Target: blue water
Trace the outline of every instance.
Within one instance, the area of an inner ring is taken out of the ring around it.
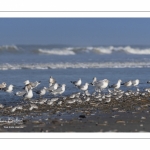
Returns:
[[[37,81],[41,81],[41,83],[37,89],[39,89],[45,86],[48,87],[49,83],[49,77],[53,76],[59,84],[66,83],[66,90],[63,95],[67,95],[76,92],[80,90],[73,86],[70,81],[74,81],[80,79],[81,77],[83,85],[86,82],[90,83],[95,76],[99,80],[106,79],[110,79],[110,85],[116,83],[120,78],[123,82],[131,80],[139,79],[142,84],[138,85],[141,90],[145,88],[150,87],[150,84],[147,84],[147,81],[150,80],[149,74],[150,66],[150,47],[146,46],[138,46],[130,47],[126,46],[118,47],[114,46],[113,48],[109,46],[85,47],[75,47],[55,45],[45,46],[41,45],[23,46],[19,45],[14,47],[12,46],[0,46],[0,83],[5,82],[8,84],[6,85],[13,84],[14,86],[14,93],[9,94],[2,91],[0,91],[0,103],[7,104],[14,103],[22,101],[22,98],[14,95],[15,92],[22,90],[25,80],[29,80],[32,82]],[[90,86],[88,91],[93,92],[94,88]],[[52,97],[48,93],[45,97]],[[38,97],[35,93],[34,98]],[[39,48],[40,49],[44,50],[39,52]],[[120,87],[126,90],[125,87]],[[53,66],[52,68],[47,66]]]

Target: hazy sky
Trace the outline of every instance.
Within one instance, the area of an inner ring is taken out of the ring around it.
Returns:
[[[13,44],[59,44],[76,45],[80,46],[101,45],[150,45],[150,18],[92,18],[0,18],[0,45]]]

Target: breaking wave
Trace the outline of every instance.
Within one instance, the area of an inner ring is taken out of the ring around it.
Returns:
[[[118,47],[110,46],[108,47],[94,47],[93,50],[94,53],[105,54],[110,54],[119,52],[120,54],[120,52],[129,54],[142,55],[149,55],[150,53],[150,48],[134,48],[130,46],[120,47],[122,46]]]
[[[65,69],[70,68],[74,69],[81,68],[150,68],[150,62],[107,62],[103,63],[93,62],[86,62],[80,63],[82,62],[74,63],[67,62],[65,63],[48,63],[44,64],[40,63],[30,64],[11,64],[5,63],[7,64],[1,64],[0,66],[0,70],[10,70],[27,69]]]
[[[37,50],[37,53],[53,55],[72,55],[88,53],[101,54],[105,54],[122,53],[138,55],[150,55],[150,48],[134,48],[130,46],[123,46],[125,47],[120,46],[116,47],[112,46],[103,47],[105,46],[102,46],[98,47],[71,47],[56,49],[43,49],[41,48]]]
[[[7,51],[11,52],[14,51],[18,51],[20,49],[15,45],[3,45],[1,46],[0,47],[0,51]]]
[[[116,53],[130,54],[135,55],[150,55],[150,46],[145,48],[137,46],[138,47],[128,46],[96,46],[78,47],[60,47],[54,46],[56,47],[48,46],[32,45],[31,46],[29,45],[24,46],[18,45],[20,46],[12,45],[4,45],[0,46],[0,52],[11,52],[9,53],[16,52],[22,52],[22,54],[26,53],[26,52],[34,54],[53,55],[63,55],[61,56],[85,54],[90,53],[102,55],[108,55]]]
[[[74,55],[76,54],[72,51],[68,49],[64,49],[60,50],[56,49],[50,50],[42,49],[38,49],[38,53],[46,54],[53,55]]]

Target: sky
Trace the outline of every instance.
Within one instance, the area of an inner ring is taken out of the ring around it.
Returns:
[[[41,44],[45,45],[52,44],[58,44],[71,45],[80,46],[103,45],[150,45],[150,18],[0,18],[0,45],[21,44],[29,45],[32,44]]]

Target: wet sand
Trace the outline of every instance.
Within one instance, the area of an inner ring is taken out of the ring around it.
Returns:
[[[76,102],[72,104],[68,104],[67,101],[70,99],[63,100],[61,105],[58,105],[58,102],[55,102],[51,105],[47,105],[46,103],[40,104],[34,104],[39,107],[37,109],[29,110],[31,106],[31,101],[27,101],[26,103],[18,105],[24,109],[16,109],[13,113],[12,111],[13,107],[9,106],[0,109],[0,132],[149,132],[150,130],[149,123],[150,125],[150,104],[149,95],[144,96],[136,96],[129,98],[124,98],[117,100],[113,99],[109,102],[99,101],[92,99],[89,101]]]

